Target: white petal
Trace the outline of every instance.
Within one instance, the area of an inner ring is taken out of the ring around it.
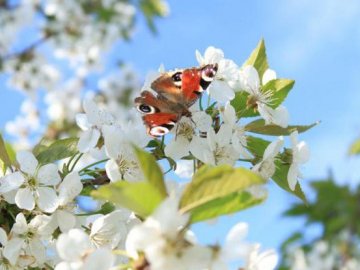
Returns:
[[[259,255],[257,259],[257,269],[260,270],[274,270],[278,262],[278,256],[274,250],[268,250],[266,251],[265,251],[260,254]]]
[[[78,113],[77,115],[76,113],[76,122],[79,127],[83,130],[85,131],[86,130],[90,129],[92,125],[88,122],[88,119],[86,114],[82,113]]]
[[[281,127],[286,128],[288,125],[289,119],[289,115],[288,111],[284,106],[280,105],[273,111],[272,120],[273,123]]]
[[[79,195],[83,187],[80,177],[77,172],[71,172],[73,173],[68,174],[61,183],[59,187],[59,196],[58,194],[59,200],[59,204],[63,206],[72,201],[75,197]]]
[[[231,102],[227,102],[225,106],[224,113],[223,111],[223,116],[224,122],[232,126],[236,124],[237,119],[236,114],[234,107],[229,103]]]
[[[7,244],[4,248],[3,253],[4,257],[8,259],[12,265],[15,265],[20,253],[20,252],[25,240],[24,239],[16,238],[12,238]]]
[[[47,187],[39,187],[38,189],[38,193],[37,204],[40,209],[45,212],[50,213],[54,212],[57,208],[58,206],[58,199],[55,191],[54,190],[54,189]]]
[[[177,163],[176,170],[174,171],[179,177],[183,178],[187,178],[187,179],[191,178],[194,172],[194,164],[192,160],[178,160]]]
[[[288,182],[290,189],[294,191],[296,186],[297,180],[298,182],[299,171],[298,164],[294,163],[293,162],[290,166],[287,177]]]
[[[183,136],[178,136],[176,137],[166,145],[164,151],[166,156],[173,158],[171,159],[177,160],[189,154],[190,144],[188,140],[188,139]]]
[[[16,194],[15,199],[16,204],[19,208],[29,210],[33,210],[35,206],[35,202],[34,197],[32,191],[28,188],[22,188],[18,190]]]
[[[207,142],[207,139],[203,138],[198,138],[200,137],[194,136],[190,144],[190,152],[198,159],[204,163],[209,163],[215,165],[215,161],[212,153]]]
[[[38,162],[35,157],[31,152],[27,151],[19,151],[16,156],[16,158],[19,164],[20,164],[20,168],[22,171],[31,175],[33,175],[35,174],[38,163]]]
[[[95,147],[100,137],[100,132],[96,129],[90,129],[86,131],[84,131],[82,132],[79,139],[78,144],[77,146],[80,152],[85,153],[89,151],[91,149]]]
[[[200,111],[192,113],[192,119],[195,123],[197,129],[202,132],[207,132],[210,127],[211,127],[212,121],[212,120],[211,116],[202,111]]]
[[[124,140],[119,138],[122,138],[122,133],[123,133],[121,128],[116,126],[106,125],[105,127],[104,125],[102,130],[103,132],[105,148],[107,156],[111,158],[117,158],[118,155],[121,151],[122,147],[124,144]]]
[[[8,240],[7,237],[7,235],[4,229],[0,227],[0,244],[3,246],[5,246]]]
[[[222,50],[214,47],[213,46],[209,46],[205,51],[204,55],[205,63],[202,64],[212,64],[217,63],[224,58],[224,54]]]
[[[58,170],[58,166],[54,164],[47,164],[39,168],[37,175],[37,179],[38,179],[40,183],[48,185],[57,185],[61,180]]]
[[[12,231],[17,234],[22,234],[26,232],[28,228],[28,226],[25,217],[23,213],[18,213],[16,217],[15,224],[13,226]]]
[[[79,229],[71,229],[69,232],[61,234],[58,238],[56,245],[57,250],[59,255],[61,259],[68,261],[74,261],[79,260],[86,250],[88,250],[91,246],[91,244],[88,235],[83,231]]]
[[[18,188],[24,183],[25,179],[22,173],[17,171],[17,172],[12,173],[1,178],[0,179],[0,193],[6,193],[10,191],[14,190]]]
[[[123,177],[120,172],[119,169],[119,168],[115,160],[111,159],[110,160],[106,162],[105,167],[107,175],[113,183],[114,182],[121,180]]]
[[[296,149],[296,147],[298,143],[298,131],[296,130],[294,131],[290,134],[290,138],[293,150],[295,147]]]
[[[219,146],[226,146],[230,145],[230,143],[232,135],[232,128],[231,126],[227,124],[222,124],[224,125],[221,125],[220,129],[216,135],[216,140]]]
[[[201,67],[202,66],[205,64],[205,61],[201,54],[197,49],[195,52],[196,59]]]
[[[115,259],[110,249],[101,248],[96,250],[89,255],[86,259],[82,268],[82,269],[91,270],[109,270],[113,265],[115,261]]]
[[[278,77],[277,76],[275,71],[271,69],[267,69],[264,73],[262,79],[262,85],[264,85],[268,82],[272,80],[274,80]]]
[[[16,204],[15,199],[15,195],[16,197],[17,190],[12,190],[12,191],[2,194],[2,197],[3,195],[5,201],[11,204]]]
[[[244,240],[248,232],[248,224],[243,222],[239,222],[241,223],[238,223],[234,226],[232,228],[227,235],[225,241],[224,250],[226,258],[231,259],[237,259],[240,257],[244,257],[247,255],[248,251],[249,245],[244,242]]]
[[[226,81],[214,80],[211,84],[208,89],[210,96],[216,101],[224,103],[235,98],[235,94],[234,91],[229,85]]]
[[[273,158],[278,154],[282,147],[283,146],[284,140],[282,136],[280,136],[277,140],[270,143],[265,150],[263,157],[263,160],[271,158]]]
[[[243,68],[241,75],[241,77],[246,88],[244,90],[249,91],[247,92],[252,93],[255,91],[259,91],[260,83],[260,81],[258,73],[256,69],[252,66],[248,65]]]
[[[295,162],[302,164],[307,162],[310,158],[310,151],[308,145],[303,141],[299,142],[296,147],[297,148],[295,160],[297,161]]]
[[[56,212],[56,216],[60,230],[62,231],[60,232],[66,232],[75,227],[76,223],[76,218],[74,215],[74,214],[64,210],[57,210]]]
[[[45,246],[44,245],[39,239],[32,239],[32,240],[29,244],[30,251],[31,255],[32,255],[36,258],[36,262],[40,264],[40,265],[44,263],[46,260]]]

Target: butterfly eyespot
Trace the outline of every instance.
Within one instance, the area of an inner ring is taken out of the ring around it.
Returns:
[[[181,87],[182,77],[182,72],[176,72],[176,73],[172,75],[172,79],[175,85],[179,87]]]
[[[215,76],[217,72],[218,68],[217,64],[210,64],[203,67],[202,72],[202,79],[208,82],[211,82]]]
[[[161,126],[158,126],[151,128],[150,133],[150,135],[155,136],[155,137],[162,136],[168,133],[169,131],[169,129],[165,127]]]
[[[142,113],[147,114],[151,114],[156,112],[156,109],[153,107],[145,104],[141,104],[137,106],[138,111],[140,111]]]

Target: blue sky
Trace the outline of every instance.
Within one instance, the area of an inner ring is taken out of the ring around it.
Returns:
[[[167,69],[197,65],[195,54],[196,48],[202,52],[210,45],[223,49],[225,56],[240,64],[244,61],[261,38],[265,38],[270,66],[277,71],[279,77],[296,79],[296,85],[284,104],[290,112],[292,124],[308,124],[318,120],[323,121],[320,125],[301,136],[310,146],[312,155],[310,160],[303,169],[304,178],[302,184],[306,187],[309,180],[325,176],[331,167],[339,182],[355,184],[359,181],[358,172],[360,165],[360,159],[346,157],[346,151],[351,141],[360,135],[360,12],[360,2],[356,0],[324,0],[312,1],[308,0],[240,1],[233,0],[193,1],[185,0],[181,1],[169,0],[171,12],[168,18],[157,21],[158,36],[151,35],[141,18],[131,42],[118,44],[115,51],[121,58],[130,63],[143,75],[149,70],[156,69],[162,62]],[[280,214],[295,199],[270,183],[268,201],[263,205],[233,216],[221,218],[218,223],[215,232],[207,225],[195,228],[201,239],[212,241],[222,238],[233,224],[239,221],[246,221],[250,223],[250,239],[263,243],[265,247],[278,247],[281,241],[295,229],[302,227],[302,222],[280,218]],[[6,121],[13,119],[23,98],[18,92],[3,89],[0,93],[0,99],[3,104],[0,116],[0,127],[3,128]],[[4,88],[5,83],[0,76],[0,85]]]

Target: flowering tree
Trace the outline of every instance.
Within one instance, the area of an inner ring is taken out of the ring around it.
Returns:
[[[299,135],[316,125],[289,125],[287,108],[281,105],[294,85],[293,80],[279,78],[269,67],[263,39],[241,66],[226,57],[221,49],[210,47],[203,53],[196,51],[196,58],[200,67],[216,66],[216,73],[205,94],[189,109],[191,117],[182,116],[168,135],[160,137],[148,136],[140,115],[134,110],[133,99],[140,94],[141,85],[137,76],[127,65],[122,65],[120,74],[101,74],[97,91],[89,92],[87,82],[94,72],[100,73],[104,52],[109,51],[116,41],[130,39],[138,9],[145,14],[150,28],[154,30],[153,17],[166,15],[167,4],[158,0],[128,1],[65,1],[56,0],[41,2],[28,0],[14,5],[11,1],[2,3],[0,20],[5,30],[0,42],[1,67],[8,79],[9,85],[26,93],[29,97],[22,106],[20,116],[6,125],[6,131],[13,136],[12,144],[0,137],[0,156],[2,172],[0,187],[1,226],[0,231],[0,266],[4,269],[210,269],[225,269],[234,262],[242,269],[275,269],[278,259],[274,250],[261,251],[260,244],[244,241],[249,226],[241,221],[231,229],[222,244],[205,245],[197,241],[190,227],[195,223],[202,222],[252,207],[266,200],[266,184],[272,180],[282,189],[306,201],[298,180],[301,176],[299,167],[308,160],[309,152],[306,142],[297,140]],[[12,52],[16,36],[27,30],[40,37],[21,50]],[[39,116],[41,109],[37,108],[39,90],[45,90],[46,112],[49,120],[43,129]],[[165,179],[169,171],[188,178],[187,183],[182,185]],[[151,83],[165,72],[161,69],[147,77],[142,90],[151,90]],[[90,210],[84,201],[90,197],[99,204]],[[288,135],[291,148],[283,148]]]

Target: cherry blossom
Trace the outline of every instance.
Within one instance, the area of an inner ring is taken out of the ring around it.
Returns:
[[[53,187],[61,181],[57,166],[54,164],[48,164],[41,166],[39,166],[38,162],[33,154],[27,151],[19,151],[17,154],[17,160],[20,165],[20,171],[16,171],[5,176],[0,179],[0,193],[4,193],[16,190],[15,201],[16,204],[20,209],[33,210],[36,204],[42,211],[50,213],[55,211],[58,206],[58,198]]]
[[[288,121],[289,115],[287,109],[281,105],[274,109],[270,107],[273,101],[273,97],[272,90],[262,91],[261,88],[260,79],[257,70],[252,66],[245,66],[240,72],[240,76],[239,74],[242,89],[250,94],[250,98],[251,102],[250,106],[255,106],[255,107],[264,119],[266,124],[273,124],[278,125],[284,128],[288,126]],[[264,85],[271,80],[276,79],[276,73],[272,70],[268,69],[263,75],[262,84]]]
[[[100,110],[95,103],[95,102],[90,99],[85,99],[83,105],[85,113],[79,114],[76,115],[76,121],[78,125],[83,131],[80,136],[78,144],[78,148],[80,152],[84,153],[89,151],[95,147],[102,133],[103,125],[110,125],[114,124],[114,119],[112,115],[104,110]]]
[[[302,176],[299,170],[300,165],[305,163],[309,160],[310,156],[310,151],[306,143],[303,141],[298,142],[298,133],[299,132],[295,131],[290,134],[290,136],[292,147],[292,160],[288,173],[288,180],[289,186],[291,190],[295,190],[296,183],[298,182],[298,178]]]
[[[211,46],[205,50],[203,57],[200,52],[196,50],[196,57],[198,62],[200,66],[218,63],[218,70],[214,81],[210,85],[208,89],[210,96],[217,101],[222,102],[226,102],[230,100],[234,99],[235,95],[233,88],[237,84],[238,76],[238,66],[232,60],[224,58],[224,54],[222,50]]]
[[[263,159],[252,168],[252,170],[260,174],[264,179],[268,179],[272,177],[275,172],[276,169],[275,164],[275,159],[277,155],[281,149],[284,143],[284,139],[281,135],[277,140],[270,143],[265,150],[263,155]]]

